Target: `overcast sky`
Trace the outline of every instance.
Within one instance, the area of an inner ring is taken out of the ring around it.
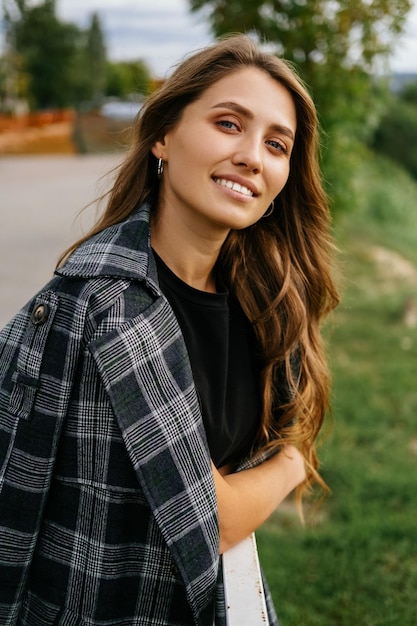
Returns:
[[[213,38],[206,22],[201,14],[190,14],[187,0],[57,0],[57,7],[60,18],[66,21],[75,22],[84,28],[89,22],[89,17],[93,11],[99,12],[106,37],[109,57],[115,60],[141,58],[147,62],[152,72],[162,78],[188,53],[211,42]],[[417,73],[417,0],[413,0],[414,7],[408,17],[406,32],[397,43],[395,53],[391,62],[392,71]]]
[[[83,26],[87,25],[91,11],[97,11],[100,15],[105,34],[109,57],[116,60],[123,59],[144,59],[156,75],[162,77],[168,73],[174,64],[178,62],[188,53],[211,42],[213,38],[206,22],[201,15],[190,15],[187,0],[57,0],[58,13],[63,19],[75,22]]]

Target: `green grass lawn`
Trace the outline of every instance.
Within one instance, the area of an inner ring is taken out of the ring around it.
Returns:
[[[260,554],[282,626],[417,626],[417,327],[405,311],[417,311],[417,185],[408,181],[406,186],[408,212],[401,207],[402,215],[385,207],[383,216],[370,210],[354,212],[338,219],[335,228],[341,251],[341,262],[344,279],[341,305],[326,325],[325,332],[333,380],[333,427],[320,450],[322,473],[332,492],[315,517],[302,527],[292,506],[287,505],[277,512],[257,534]],[[379,184],[378,189],[369,189],[369,198],[384,198],[384,185],[388,186],[392,204],[396,199],[392,188],[396,183],[387,176],[385,182],[375,174],[374,185]],[[405,185],[400,175],[397,181],[398,203],[405,199],[400,194]],[[386,164],[373,164],[374,168],[386,168]]]

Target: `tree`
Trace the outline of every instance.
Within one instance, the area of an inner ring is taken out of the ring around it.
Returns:
[[[28,7],[26,0],[15,0],[15,12],[18,16],[12,17],[9,9],[8,14],[13,32],[15,50],[23,58],[25,71],[29,79],[30,105],[35,108],[63,107],[73,103],[74,96],[74,90],[72,65],[74,61],[80,33],[76,26],[60,22],[56,17],[54,0],[45,0],[43,4]]]
[[[387,54],[396,35],[400,33],[406,15],[412,4],[409,0],[209,0],[188,0],[192,11],[205,11],[216,36],[232,32],[244,32],[271,43],[276,53],[295,63],[306,83],[310,86],[322,117],[326,124],[331,125],[335,118],[351,119],[362,122],[369,108],[363,97],[369,88],[368,75],[373,72],[375,59]],[[358,111],[356,96],[359,91],[363,104]],[[355,98],[355,107],[351,106]]]
[[[5,57],[0,57],[0,111],[3,107],[3,104],[7,96],[7,68],[6,61]]]
[[[97,13],[92,13],[90,26],[87,31],[86,52],[87,72],[88,80],[91,91],[91,100],[98,104],[103,98],[106,87],[106,49],[105,42],[100,20]]]
[[[107,74],[106,75],[107,57],[105,40],[98,13],[92,13],[90,20],[90,25],[86,30],[80,31],[73,57],[70,79],[73,91],[73,104],[91,107],[96,107],[100,105],[106,92]]]
[[[417,81],[413,80],[405,85],[400,94],[400,98],[401,100],[410,104],[417,108]]]
[[[121,98],[126,98],[131,95],[139,93],[144,94],[148,94],[151,78],[150,71],[142,60],[132,61],[107,62],[107,80],[106,95]]]
[[[45,108],[80,105],[91,107],[99,106],[105,96],[115,96],[123,98],[135,93],[149,93],[151,79],[150,72],[144,61],[107,62],[104,35],[98,13],[92,13],[89,27],[85,30],[80,30],[76,25],[60,22],[55,14],[55,0],[45,0],[40,4],[34,0],[2,0],[7,45],[3,73],[7,74],[2,79],[0,71],[0,98],[5,100],[4,92],[7,86],[7,76],[13,75],[13,96],[25,96],[32,108]]]
[[[3,20],[4,44],[4,52],[1,58],[1,110],[7,112],[15,111],[19,102],[26,102],[28,94],[28,77],[25,71],[23,59],[21,55],[16,51],[15,42],[14,24],[7,0],[3,0]]]
[[[378,152],[402,165],[413,177],[417,180],[417,153],[415,147],[417,143],[417,82],[411,82],[399,94],[393,95],[374,133],[371,144],[374,149]]]

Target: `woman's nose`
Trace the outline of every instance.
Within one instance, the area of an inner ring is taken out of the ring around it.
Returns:
[[[232,159],[234,164],[244,167],[255,173],[260,173],[262,170],[262,151],[263,143],[259,141],[256,137],[252,137],[246,136],[247,137],[242,137]]]

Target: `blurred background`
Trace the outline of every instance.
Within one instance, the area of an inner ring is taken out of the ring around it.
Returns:
[[[2,0],[0,39],[0,321],[2,326],[49,278],[59,253],[86,229],[95,215],[93,207],[77,217],[78,211],[111,186],[113,168],[120,162],[128,145],[132,121],[146,98],[184,56],[227,32],[247,32],[270,50],[292,61],[310,89],[318,108],[322,129],[322,165],[332,210],[342,304],[323,328],[333,380],[333,412],[321,442],[322,473],[332,493],[319,507],[316,493],[305,505],[306,525],[301,526],[293,500],[287,501],[258,533],[259,548],[282,626],[415,626],[417,622],[417,62],[417,2],[409,0],[154,0],[150,3],[143,0]]]

